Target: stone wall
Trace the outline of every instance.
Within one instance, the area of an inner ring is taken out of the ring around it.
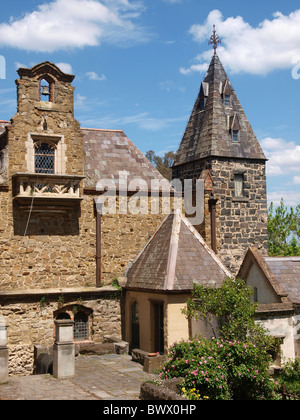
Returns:
[[[1,294],[0,299],[0,310],[8,327],[7,332],[7,344],[9,351],[9,372],[10,376],[20,376],[33,374],[34,356],[34,345],[49,347],[54,343],[54,323],[55,315],[61,311],[69,313],[72,319],[76,312],[84,309],[90,311],[92,315],[89,318],[89,340],[96,343],[100,343],[104,341],[104,336],[111,335],[121,338],[121,307],[120,292],[115,289],[111,288],[109,289],[100,289],[92,291],[84,290],[80,293],[78,290],[71,295],[66,292],[65,294],[31,295],[20,294],[16,297]]]
[[[252,160],[216,158],[193,162],[173,169],[173,178],[197,180],[203,178],[203,173],[209,171],[213,182],[213,190],[214,198],[218,200],[216,211],[217,250],[220,257],[233,274],[237,273],[246,251],[249,246],[257,246],[263,253],[267,253],[267,207],[265,162]],[[197,228],[209,245],[211,240],[210,214],[208,202],[210,194],[206,193],[205,198],[205,219],[203,225]],[[243,173],[244,185],[243,197],[235,198],[234,176],[238,173]]]
[[[84,196],[80,209],[74,209],[67,213],[60,215],[32,213],[28,221],[29,214],[16,211],[13,207],[11,192],[0,192],[0,215],[1,219],[0,234],[0,244],[1,248],[0,265],[1,291],[15,290],[78,287],[94,287],[96,283],[96,220],[93,196]],[[111,284],[115,278],[123,277],[129,262],[136,257],[156,230],[164,218],[165,214],[153,215],[120,215],[106,215],[102,217],[101,247],[102,259],[102,284],[107,285]],[[28,227],[26,237],[24,234],[27,223]]]
[[[268,242],[267,229],[267,208],[266,185],[265,163],[260,161],[230,161],[217,159],[212,162],[212,175],[214,182],[214,189],[215,197],[218,198],[218,215],[220,232],[219,235],[219,254],[226,266],[231,270],[233,274],[237,273],[247,250],[250,246],[259,248],[263,254],[267,253]],[[243,198],[235,197],[234,192],[234,177],[236,173],[243,173],[244,181],[244,187]]]

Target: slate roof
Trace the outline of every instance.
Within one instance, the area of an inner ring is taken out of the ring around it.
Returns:
[[[287,294],[290,300],[294,303],[300,304],[300,257],[266,257],[265,260],[275,277]]]
[[[127,281],[126,288],[131,288],[151,291],[178,292],[190,292],[193,288],[193,283],[214,287],[221,286],[225,278],[232,275],[215,254],[207,245],[201,236],[190,223],[179,211],[168,216],[163,222],[157,231],[134,261],[132,262],[127,270]]]
[[[238,158],[267,160],[254,133],[236,94],[229,80],[218,56],[214,55],[212,59],[206,76],[202,84],[189,121],[180,146],[176,156],[174,166],[176,166],[212,156],[217,157]],[[233,142],[230,130],[231,124],[235,125],[239,131],[239,142]],[[231,94],[231,106],[227,108],[224,104],[224,94]],[[204,110],[201,106],[204,96],[207,100]]]
[[[281,300],[282,303],[287,301],[296,304],[300,304],[300,257],[264,257],[257,248],[249,248],[246,255],[239,272],[238,277],[246,278],[246,274],[249,270],[251,265],[251,261],[255,260],[258,265],[263,272],[267,280],[275,292]]]
[[[118,182],[121,171],[125,180],[127,178],[128,183],[135,179],[140,179],[146,182],[147,186],[143,187],[143,183],[139,185],[141,191],[150,189],[152,180],[158,180],[164,183],[163,190],[170,191],[170,185],[149,161],[123,132],[119,130],[106,130],[82,128],[84,135],[83,145],[85,154],[85,188],[96,189],[97,182],[103,179],[107,179],[111,180],[116,184],[117,190],[122,189]],[[136,191],[134,185],[132,190]]]

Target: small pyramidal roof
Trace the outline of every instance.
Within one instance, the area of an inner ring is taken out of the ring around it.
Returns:
[[[201,236],[186,218],[178,210],[175,213],[168,216],[166,218],[145,247],[129,267],[127,270],[127,281],[126,288],[130,289],[132,288],[145,290],[181,292],[180,291],[190,292],[193,288],[194,283],[214,287],[220,287],[226,277],[231,277],[232,275],[220,260],[214,252],[210,249]]]
[[[266,160],[265,156],[227,75],[217,54],[215,53],[212,59],[206,76],[201,84],[200,90],[180,146],[176,156],[174,166],[180,165],[208,157],[218,157]],[[233,131],[238,131],[238,141],[233,141]]]

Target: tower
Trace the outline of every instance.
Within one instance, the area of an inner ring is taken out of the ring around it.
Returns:
[[[173,171],[173,179],[194,179],[205,179],[205,211],[204,222],[198,229],[206,241],[219,255],[227,267],[235,274],[238,270],[246,250],[250,246],[255,246],[261,249],[263,253],[267,251],[267,211],[266,178],[265,170],[266,158],[216,52],[216,48],[219,41],[214,32],[212,39],[215,52],[213,56],[206,76],[201,84],[199,93],[174,162]]]

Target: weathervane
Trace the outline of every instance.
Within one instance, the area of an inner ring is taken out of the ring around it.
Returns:
[[[216,55],[216,51],[219,43],[220,44],[221,44],[221,40],[219,36],[216,33],[215,25],[213,25],[213,34],[210,39],[209,44],[209,45],[213,45],[214,51],[214,55]]]

